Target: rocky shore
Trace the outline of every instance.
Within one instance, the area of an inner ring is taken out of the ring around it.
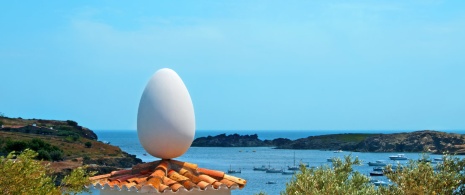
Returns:
[[[427,152],[439,154],[446,152],[460,154],[465,154],[465,136],[460,134],[455,134],[429,130],[418,131],[405,133],[381,134],[360,134],[354,133],[311,136],[295,140],[290,140],[285,138],[281,138],[270,140],[260,140],[256,134],[250,135],[242,135],[234,134],[230,135],[222,134],[215,136],[201,137],[194,140],[192,146],[197,147],[274,147],[277,149],[306,149],[329,150],[340,150],[362,152]]]

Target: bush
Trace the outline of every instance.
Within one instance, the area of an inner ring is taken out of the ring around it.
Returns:
[[[0,157],[0,194],[48,194],[52,195],[71,194],[76,194],[83,191],[90,192],[84,186],[90,183],[89,177],[96,173],[89,173],[80,167],[72,170],[72,171],[69,175],[65,176],[60,185],[56,186],[55,185],[54,177],[50,176],[51,170],[49,166],[45,166],[36,160],[32,160],[39,154],[31,150],[27,149],[16,157],[12,152],[6,157]],[[16,159],[14,161],[9,159]]]
[[[86,142],[85,145],[86,148],[91,148],[92,147],[92,143],[90,142]]]
[[[49,161],[51,160],[51,156],[48,151],[44,150],[39,150],[38,153],[37,159],[41,160],[45,160]]]
[[[51,158],[51,160],[55,161],[59,161],[63,160],[63,152],[62,152],[58,150],[53,150],[55,151],[52,151],[49,153]]]
[[[9,153],[9,152],[16,151],[20,152],[28,148],[28,143],[27,143],[23,141],[12,141],[8,140],[6,143],[5,147],[5,151]]]
[[[352,165],[360,165],[361,161],[356,157],[353,161],[350,155],[344,158],[344,161],[337,159],[332,163],[332,167],[324,166],[308,169],[304,166],[300,166],[301,172],[294,175],[292,180],[286,184],[286,190],[281,194],[355,194],[375,194],[376,191],[373,185],[369,185],[369,178],[366,176],[358,172],[353,172]]]
[[[391,194],[395,195],[412,194],[465,194],[465,159],[460,159],[455,157],[447,156],[443,157],[443,163],[439,166],[437,172],[430,162],[409,160],[408,164],[398,171],[394,171],[390,165],[386,169],[387,173],[386,176],[394,184],[387,186],[380,186],[376,188],[370,183],[368,178],[356,171],[353,173],[352,166],[360,163],[359,159],[352,160],[350,156],[346,156],[343,161],[338,159],[333,163],[332,168],[323,166],[318,168],[312,168],[308,169],[302,166],[301,172],[294,175],[292,180],[286,184],[286,190],[280,194],[377,194]]]

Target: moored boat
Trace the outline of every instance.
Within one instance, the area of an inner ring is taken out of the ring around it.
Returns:
[[[368,162],[368,165],[371,166],[386,166],[387,164],[382,160],[377,160],[374,162]]]
[[[231,167],[231,165],[227,172],[230,174],[232,174],[241,173],[241,169],[237,170],[233,170]]]
[[[256,171],[266,171],[268,168],[264,165],[260,166],[262,167],[256,167],[254,166],[253,170]]]
[[[388,157],[392,160],[407,160],[408,158],[404,156],[406,155],[402,154],[399,154],[397,155],[390,156]]]
[[[283,171],[283,169],[269,168],[266,170],[266,173],[282,173]]]
[[[295,174],[295,171],[282,171],[282,175],[291,175]]]
[[[370,176],[382,176],[385,174],[383,172],[377,171],[372,171],[371,173],[370,171]]]

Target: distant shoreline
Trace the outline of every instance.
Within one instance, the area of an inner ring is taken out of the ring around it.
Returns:
[[[310,136],[293,140],[286,138],[278,138],[270,140],[266,139],[265,140],[259,139],[258,134],[247,135],[231,134],[228,135],[224,133],[219,135],[213,136],[199,137],[195,139],[192,145],[194,147],[274,147],[277,149],[307,149],[330,150],[340,150],[360,152],[422,152],[441,153],[446,152],[461,154],[465,154],[465,135],[456,133],[449,133],[438,131],[425,130],[421,131],[394,133],[346,133],[319,135]]]

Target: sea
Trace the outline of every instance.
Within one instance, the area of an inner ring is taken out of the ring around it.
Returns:
[[[233,195],[249,195],[263,192],[269,195],[276,195],[285,190],[286,184],[293,179],[293,175],[283,175],[280,173],[267,173],[263,171],[254,171],[253,168],[263,166],[286,170],[288,166],[292,166],[301,162],[308,164],[310,167],[331,166],[331,162],[328,162],[327,158],[342,158],[348,155],[359,158],[364,163],[360,166],[355,166],[354,169],[368,176],[373,169],[367,163],[379,160],[383,160],[394,165],[398,163],[404,164],[408,161],[391,161],[388,156],[397,155],[397,153],[366,153],[344,151],[340,152],[320,150],[300,150],[274,149],[271,147],[191,147],[186,153],[175,159],[196,164],[200,167],[227,172],[228,169],[241,170],[241,173],[233,174],[248,181],[246,185],[242,190],[236,189],[231,191]],[[314,130],[310,131],[298,130],[272,130],[268,131],[262,130],[197,130],[194,138],[219,135],[223,133],[227,135],[231,134],[248,135],[257,134],[259,139],[264,140],[266,139],[271,140],[277,138],[287,138],[293,140],[310,136],[344,133],[388,133],[411,132],[413,131],[393,130],[360,130],[356,131],[342,130],[330,130],[320,131]],[[157,161],[158,159],[147,154],[139,142],[137,131],[133,130],[93,130],[98,136],[99,141],[109,142],[112,145],[118,146],[124,151],[134,155],[146,162]],[[402,153],[410,159],[418,159],[425,154],[417,153]],[[378,176],[371,179],[389,182],[387,178],[383,176]],[[465,134],[465,130],[452,130],[447,132],[452,133]],[[431,159],[441,157],[441,155],[431,154],[427,154]],[[92,188],[92,194],[99,194],[98,190]]]

